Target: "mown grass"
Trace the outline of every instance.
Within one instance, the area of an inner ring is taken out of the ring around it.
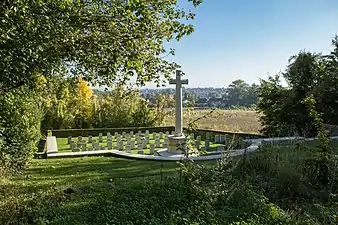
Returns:
[[[194,110],[184,109],[183,118],[184,126],[187,127],[189,123],[206,115],[208,116],[197,121],[196,124],[200,129],[209,129],[223,131],[241,132],[252,133],[258,133],[261,128],[261,125],[259,121],[259,116],[257,112],[253,110],[227,110],[219,109],[215,110],[212,114],[208,115],[211,110]],[[164,120],[163,125],[170,126],[174,126],[175,116],[172,110]]]

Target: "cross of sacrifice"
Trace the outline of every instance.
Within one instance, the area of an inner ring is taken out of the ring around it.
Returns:
[[[176,85],[175,104],[175,132],[174,136],[176,137],[180,137],[183,136],[183,122],[182,103],[182,85],[184,84],[188,84],[188,80],[186,79],[181,79],[182,73],[182,71],[178,70],[176,70],[176,79],[171,79],[169,82],[169,84],[174,84]]]

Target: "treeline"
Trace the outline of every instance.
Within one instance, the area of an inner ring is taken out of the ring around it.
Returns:
[[[127,89],[120,85],[109,91],[92,93],[93,91],[87,82],[80,77],[73,79],[66,78],[59,76],[48,80],[44,93],[41,109],[43,114],[41,122],[41,127],[42,131],[53,129],[89,128],[118,127],[139,127],[160,125],[164,118],[165,113],[162,109],[166,107],[166,102],[163,95],[156,95],[156,107],[150,107],[147,101],[140,97],[139,91],[134,89]]]
[[[325,124],[326,123],[338,125],[338,38],[337,36],[332,40],[333,49],[330,54],[326,55],[306,51],[302,51],[296,55],[291,57],[285,71],[266,80],[262,80],[258,93],[259,101],[257,105],[258,112],[262,113],[261,120],[263,127],[262,132],[270,136],[277,136],[292,135],[296,134],[304,136],[312,136],[316,135],[318,131],[309,112],[308,106],[305,101],[310,102],[320,114]],[[288,86],[284,88],[281,84],[282,77],[287,81]]]

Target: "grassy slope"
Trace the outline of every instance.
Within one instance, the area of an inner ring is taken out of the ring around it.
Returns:
[[[182,206],[177,204],[178,196],[174,189],[164,186],[162,180],[176,175],[177,164],[170,162],[151,162],[99,157],[86,158],[42,160],[33,160],[29,169],[19,176],[9,180],[1,180],[0,195],[0,224],[24,224],[28,223],[41,224],[136,224],[168,224]],[[249,170],[251,179],[247,178],[245,182],[252,183],[257,190],[264,189],[285,192],[283,185],[292,187],[292,183],[288,183],[290,178],[294,182],[298,182],[298,175],[294,173],[299,162],[308,153],[293,150],[284,144],[279,146],[265,155],[255,153]],[[310,224],[326,224],[319,221],[327,219],[327,214],[332,214],[332,209],[327,210],[326,206],[316,202],[310,202],[299,206],[311,220],[316,222]],[[237,214],[246,213],[240,210],[247,199],[240,197],[223,212],[221,207],[217,207],[221,217],[228,213],[224,218],[228,218],[226,224],[233,222]],[[273,174],[260,171],[261,165],[277,168],[279,172]],[[307,146],[314,146],[316,142],[309,142]],[[64,192],[69,189],[75,192],[70,194]],[[214,160],[205,164],[210,165],[215,164]],[[241,175],[243,167],[239,166],[239,172]],[[244,209],[254,212],[255,208]],[[338,146],[338,141],[334,141],[334,146]],[[278,162],[275,156],[278,152]],[[207,209],[204,213],[211,213]]]

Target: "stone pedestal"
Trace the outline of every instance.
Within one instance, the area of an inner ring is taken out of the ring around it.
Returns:
[[[187,145],[186,142],[186,137],[184,136],[177,136],[171,135],[169,136],[168,137],[168,142],[167,149],[169,153],[176,154],[183,154],[186,150]]]

